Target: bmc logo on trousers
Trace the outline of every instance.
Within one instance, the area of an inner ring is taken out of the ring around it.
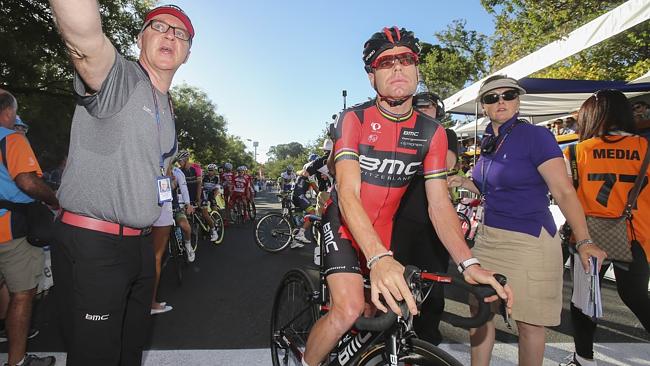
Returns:
[[[110,314],[98,315],[96,315],[86,314],[85,317],[86,320],[95,321],[104,321],[109,319]]]

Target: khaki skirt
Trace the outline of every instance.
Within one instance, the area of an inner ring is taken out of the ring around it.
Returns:
[[[479,260],[483,268],[500,273],[506,276],[513,292],[514,301],[511,318],[515,320],[535,325],[546,326],[559,326],[562,306],[563,268],[561,246],[559,235],[553,237],[543,228],[539,237],[535,237],[531,235],[482,225],[478,230],[478,234],[472,252]]]

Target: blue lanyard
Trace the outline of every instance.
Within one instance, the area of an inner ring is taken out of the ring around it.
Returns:
[[[158,136],[158,142],[160,155],[159,164],[161,175],[165,176],[164,165],[164,160],[169,157],[173,156],[177,148],[177,140],[174,136],[174,143],[170,151],[163,153],[162,148],[161,135],[161,121],[159,108],[157,94],[156,96],[156,91],[146,69],[138,62],[138,64],[148,77],[149,77],[151,90],[154,103],[157,128]],[[171,96],[167,93],[169,108],[171,116],[172,124],[174,132],[176,131],[175,126],[175,117],[171,100]]]
[[[482,184],[481,193],[483,200],[485,200],[487,184],[487,178],[492,164],[497,155],[498,151],[512,131],[519,123],[523,123],[519,120],[517,120],[507,129],[503,137],[497,146],[493,154],[493,158],[489,160],[487,170],[485,167],[485,162],[486,156],[481,156],[484,160],[481,165]]]

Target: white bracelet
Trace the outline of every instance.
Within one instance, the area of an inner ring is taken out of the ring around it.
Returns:
[[[460,274],[461,274],[469,267],[473,265],[480,265],[480,263],[478,259],[473,257],[459,263],[457,269]]]
[[[389,250],[389,251],[382,253],[376,255],[370,258],[367,262],[367,267],[370,271],[375,262],[384,257],[389,256],[393,257],[393,252]]]

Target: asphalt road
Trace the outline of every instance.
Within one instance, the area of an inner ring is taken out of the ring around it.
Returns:
[[[262,350],[269,347],[269,321],[274,291],[284,272],[293,267],[312,263],[314,245],[294,250],[287,249],[274,255],[258,249],[254,241],[252,224],[227,227],[223,244],[216,245],[206,242],[200,242],[195,262],[186,269],[183,283],[179,286],[169,266],[164,268],[158,297],[175,307],[171,312],[155,315],[149,345],[150,350],[172,350],[179,352],[186,350]],[[606,344],[643,344],[642,349],[650,350],[650,338],[638,321],[619,298],[614,283],[605,281],[602,292],[605,318],[600,321],[595,342]],[[63,347],[57,328],[57,316],[47,297],[38,304],[34,323],[42,332],[27,345],[30,352],[63,352]],[[565,272],[564,296],[565,304],[562,314],[562,325],[547,330],[547,343],[572,345],[568,304],[571,292],[571,280]],[[467,332],[444,323],[440,326],[447,346],[453,348],[455,344],[466,344],[468,340]],[[447,311],[466,314],[467,310],[463,294],[447,291]],[[280,209],[279,203],[273,194],[263,193],[257,197],[258,213]],[[497,341],[516,346],[517,338],[514,332],[506,328],[502,321],[497,320]],[[6,344],[1,344],[0,352],[6,352]],[[650,352],[640,357],[650,358]],[[625,362],[619,364],[634,364]]]

